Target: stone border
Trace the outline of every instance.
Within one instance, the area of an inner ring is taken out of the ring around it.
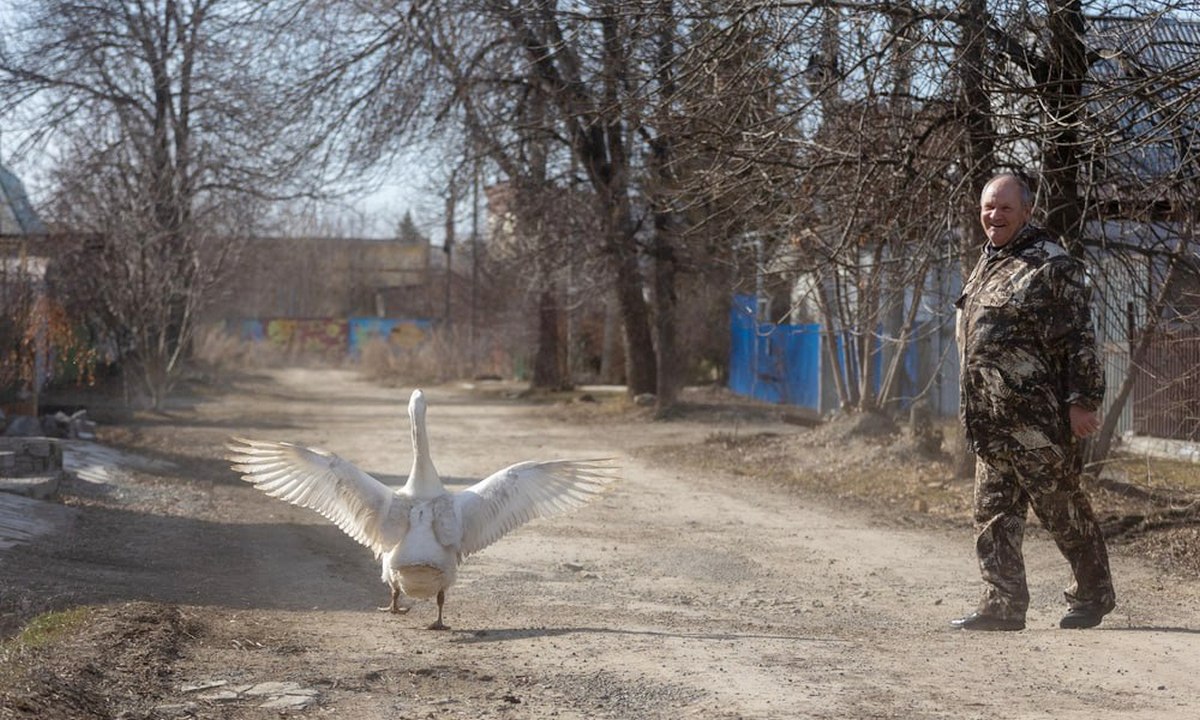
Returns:
[[[63,476],[63,448],[57,439],[42,437],[0,437],[0,491],[14,493],[41,499],[48,497],[56,492]]]

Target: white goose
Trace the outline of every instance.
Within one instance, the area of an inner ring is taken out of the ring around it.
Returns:
[[[600,494],[615,477],[605,460],[526,461],[514,464],[455,494],[445,489],[431,459],[425,425],[426,404],[422,391],[414,390],[408,406],[414,454],[411,471],[405,485],[395,491],[331,452],[284,442],[271,442],[234,438],[228,446],[233,469],[266,494],[318,512],[382,559],[382,580],[391,587],[391,603],[380,610],[401,613],[409,609],[398,604],[400,594],[423,599],[437,596],[438,618],[428,629],[447,629],[442,617],[446,590],[455,582],[458,565],[465,556],[479,551],[530,520],[583,505]]]

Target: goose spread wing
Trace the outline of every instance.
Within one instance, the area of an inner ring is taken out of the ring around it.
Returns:
[[[225,458],[233,463],[233,469],[243,474],[243,478],[268,495],[318,512],[360,543],[370,548],[379,556],[399,543],[407,532],[411,501],[333,453],[286,442],[271,442],[234,438],[227,446],[231,453]]]
[[[541,462],[530,461],[514,464],[455,494],[455,502],[462,524],[462,539],[460,551],[464,556],[481,550],[516,528],[537,517],[544,517],[583,505],[600,494],[608,483],[615,479],[612,467],[603,460],[558,461]]]

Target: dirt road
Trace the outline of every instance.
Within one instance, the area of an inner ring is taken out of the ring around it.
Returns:
[[[263,496],[235,478],[218,456],[220,442],[231,434],[300,441],[332,450],[388,483],[401,483],[408,467],[407,389],[379,389],[342,370],[273,371],[137,430],[131,439],[172,468],[129,476],[109,487],[75,483],[73,503],[87,506],[63,536],[0,552],[0,582],[21,589],[8,608],[50,597],[60,607],[82,602],[94,606],[69,638],[19,656],[34,680],[4,695],[7,717],[53,717],[52,689],[89,688],[75,703],[79,717],[265,718],[269,717],[426,718],[1139,718],[1163,720],[1200,717],[1200,584],[1170,579],[1119,553],[1113,558],[1121,604],[1098,630],[1057,630],[1067,565],[1040,532],[1026,540],[1033,605],[1023,633],[973,634],[949,631],[947,621],[971,607],[978,586],[970,538],[961,531],[897,528],[852,511],[756,483],[754,466],[727,478],[654,463],[645,448],[701,442],[713,432],[803,431],[792,426],[625,422],[566,423],[549,408],[488,399],[453,388],[428,388],[431,445],[438,470],[461,485],[521,459],[613,456],[625,477],[612,493],[581,511],[528,525],[468,561],[446,601],[447,632],[426,631],[436,608],[425,602],[403,617],[376,612],[387,595],[371,555],[318,516]],[[245,689],[265,682],[292,683],[282,690],[247,695]]]

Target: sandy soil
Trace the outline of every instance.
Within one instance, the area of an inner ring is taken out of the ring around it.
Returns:
[[[376,612],[387,596],[371,554],[318,516],[263,496],[236,478],[219,456],[228,435],[294,440],[331,449],[388,483],[401,484],[408,467],[407,389],[380,389],[346,371],[297,369],[264,373],[152,420],[102,434],[170,467],[130,473],[107,486],[75,481],[64,490],[65,501],[83,508],[63,533],[0,552],[0,605],[8,631],[35,611],[83,607],[55,618],[59,625],[5,644],[0,665],[0,718],[273,718],[277,717],[430,718],[1141,718],[1163,720],[1200,717],[1200,582],[1168,575],[1118,547],[1113,550],[1120,606],[1098,630],[1059,631],[1068,566],[1042,533],[1031,532],[1026,544],[1033,602],[1025,632],[973,634],[949,631],[947,621],[972,607],[978,583],[969,532],[960,524],[894,522],[852,506],[760,481],[754,458],[717,469],[673,460],[689,447],[712,449],[714,437],[787,436],[808,431],[764,416],[657,422],[608,418],[588,423],[566,422],[571,412],[446,387],[427,389],[432,450],[440,472],[461,486],[517,460],[609,456],[621,464],[623,479],[607,497],[578,512],[529,524],[468,561],[447,600],[448,632],[425,631],[436,607],[424,602],[402,617]],[[293,684],[254,695],[229,691],[269,682]]]

